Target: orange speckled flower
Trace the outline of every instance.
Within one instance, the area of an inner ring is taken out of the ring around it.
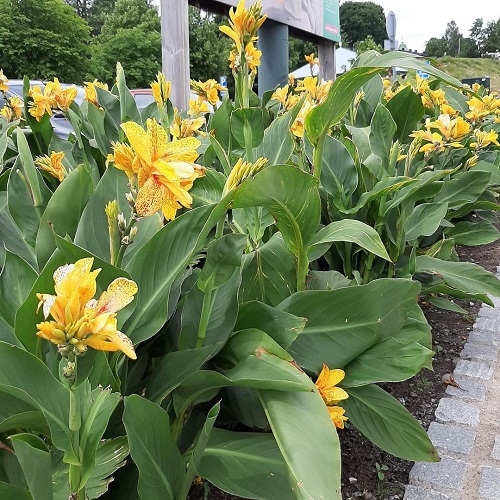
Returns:
[[[128,337],[117,329],[116,312],[130,303],[138,289],[136,283],[126,278],[118,278],[113,281],[97,300],[93,298],[96,292],[96,279],[101,269],[92,270],[93,258],[83,258],[73,264],[69,264],[58,268],[53,275],[56,295],[44,294],[37,294],[45,319],[52,315],[53,320],[37,324],[38,336],[62,347],[73,347],[77,353],[83,352],[89,347],[97,350],[108,351],[116,351],[120,350],[130,358],[137,359],[132,343]]]
[[[327,407],[331,418],[337,428],[344,428],[344,421],[348,420],[344,415],[345,410],[337,405],[338,402],[348,398],[349,396],[345,390],[336,385],[343,380],[345,376],[345,372],[340,369],[336,369],[330,370],[325,363],[323,367],[315,383],[316,387]]]

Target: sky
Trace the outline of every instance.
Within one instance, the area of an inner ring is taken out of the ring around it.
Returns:
[[[441,38],[445,33],[449,21],[455,21],[461,34],[465,37],[469,37],[469,31],[476,18],[482,18],[485,26],[488,21],[498,21],[500,17],[500,0],[487,1],[479,0],[474,1],[468,0],[421,0],[417,1],[401,0],[370,0],[382,7],[386,16],[392,10],[396,17],[396,40],[405,43],[408,49],[420,51],[424,51],[426,42],[431,38]],[[350,0],[354,1],[365,1],[363,0]]]

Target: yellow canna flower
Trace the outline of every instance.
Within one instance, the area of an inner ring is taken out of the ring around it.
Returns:
[[[256,49],[252,41],[246,45],[245,51],[245,55],[248,65],[249,70],[252,71],[256,70],[257,67],[260,66],[260,59],[262,52]]]
[[[305,119],[307,115],[313,108],[311,102],[306,100],[303,104],[294,122],[291,126],[291,131],[296,137],[303,138]]]
[[[494,115],[500,111],[500,101],[494,93],[483,96],[482,100],[475,97],[473,97],[467,102],[470,111],[466,114],[466,118],[467,118],[473,121],[478,121],[489,115]]]
[[[132,342],[128,337],[117,329],[116,313],[131,302],[137,290],[137,283],[125,278],[118,278],[113,281],[97,300],[93,298],[96,292],[96,278],[101,269],[91,271],[94,258],[83,258],[72,264],[60,267],[54,272],[55,295],[36,293],[42,307],[45,319],[52,315],[53,320],[37,324],[37,335],[56,344],[61,347],[73,347],[77,353],[82,353],[89,347],[104,351],[121,351],[130,358],[137,359]]]
[[[179,139],[187,137],[193,137],[198,134],[204,137],[205,133],[199,129],[205,125],[205,117],[199,117],[194,119],[182,118],[177,109],[176,108],[174,118],[169,129],[171,134],[175,139]]]
[[[316,96],[317,84],[317,77],[308,76],[303,79],[301,83],[297,85],[296,90],[296,91],[301,92],[305,91],[309,93],[310,97],[311,96],[314,100]]]
[[[16,96],[14,96],[7,99],[6,104],[0,111],[0,116],[2,116],[9,122],[19,119],[22,116],[23,104],[20,98]]]
[[[225,92],[227,91],[227,88],[219,84],[213,79],[210,79],[205,82],[191,80],[190,85],[191,89],[201,100],[206,101],[213,105],[217,104],[219,97],[218,91]]]
[[[171,82],[166,80],[165,76],[162,72],[158,72],[156,80],[150,84],[151,86],[154,98],[158,105],[164,106],[169,98],[171,91]]]
[[[218,29],[231,38],[235,44],[237,52],[241,52],[243,46],[254,40],[257,31],[267,18],[267,15],[261,16],[262,6],[259,0],[247,10],[245,7],[245,0],[239,0],[235,11],[232,7],[229,12],[229,26],[222,26]]]
[[[345,390],[339,387],[335,387],[345,378],[345,373],[343,370],[339,369],[330,370],[325,363],[315,383],[319,393],[327,406],[332,420],[337,428],[344,428],[344,421],[348,419],[344,415],[344,409],[340,407],[336,406],[338,402],[348,398],[349,396]]]
[[[288,84],[292,87],[296,86],[295,85],[295,81],[296,79],[294,74],[292,73],[291,72],[288,76]]]
[[[189,208],[193,200],[188,192],[191,188],[195,179],[204,175],[202,167],[194,163],[198,156],[197,149],[201,143],[196,139],[191,137],[169,142],[168,134],[159,123],[151,119],[147,119],[147,131],[135,122],[127,122],[121,125],[130,143],[130,148],[120,143],[113,144],[115,166],[126,172],[129,178],[136,177],[138,190],[136,202],[136,210],[139,216],[147,216],[152,215],[161,209],[166,219],[170,220],[174,218],[177,210],[182,207]]]
[[[284,87],[276,89],[271,98],[274,99],[278,100],[282,105],[285,105],[288,96],[288,92],[289,86],[288,84],[284,86]]]
[[[8,85],[8,81],[9,81],[5,76],[2,69],[0,69],[0,92],[7,92],[9,87]]]
[[[99,105],[97,95],[96,88],[100,88],[104,90],[108,91],[108,84],[100,82],[96,79],[92,82],[84,82],[84,87],[85,99],[99,108]]]
[[[444,151],[447,146],[451,147],[460,148],[464,147],[461,143],[455,142],[449,142],[436,132],[432,133],[429,130],[425,131],[419,131],[416,133],[409,135],[423,140],[428,141],[428,143],[419,148],[419,152],[424,152],[425,154],[429,154],[434,151],[440,152]]]
[[[50,157],[46,155],[42,156],[35,157],[35,165],[42,169],[50,174],[61,182],[67,175],[66,169],[62,163],[64,156],[64,152],[51,152]]]
[[[46,113],[52,116],[52,110],[53,100],[51,94],[51,86],[47,85],[44,89],[44,91],[41,90],[40,86],[36,85],[29,90],[29,96],[34,100],[29,106],[29,114],[34,117],[35,117],[37,121],[41,121],[42,118]]]
[[[439,130],[446,140],[454,140],[459,141],[465,137],[470,131],[470,124],[461,117],[460,116],[454,119],[452,119],[450,115],[446,114],[441,114],[436,121],[429,123],[429,128],[435,128],[439,129]]]
[[[188,104],[189,108],[187,113],[194,118],[198,117],[199,115],[203,115],[210,112],[210,110],[206,101],[199,98],[197,99],[189,99]]]
[[[314,53],[309,54],[311,55],[305,55],[305,59],[309,64],[311,69],[316,65],[320,66],[319,65],[319,58],[317,57],[315,57]]]
[[[498,146],[500,146],[500,144],[497,140],[499,135],[493,130],[488,131],[490,132],[482,131],[477,129],[473,131],[477,142],[472,142],[470,145],[471,148],[480,149],[484,148],[491,144]]]
[[[446,103],[445,103],[440,106],[441,115],[442,114],[447,114],[451,116],[455,116],[458,115],[459,112],[453,108],[453,107]]]

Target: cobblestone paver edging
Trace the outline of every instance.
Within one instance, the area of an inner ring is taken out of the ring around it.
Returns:
[[[441,458],[439,463],[416,463],[410,473],[409,481],[403,500],[500,500],[500,361],[499,357],[500,339],[500,299],[490,297],[495,305],[495,309],[485,305],[481,307],[473,329],[461,354],[453,375],[459,387],[448,387],[435,412],[436,420],[429,426],[428,433]],[[500,278],[500,271],[496,276]]]

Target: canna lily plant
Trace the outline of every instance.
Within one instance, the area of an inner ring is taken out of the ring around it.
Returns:
[[[235,42],[228,60],[236,80],[236,98],[219,101],[221,89],[215,82],[191,82],[197,96],[186,112],[175,110],[169,100],[170,82],[160,73],[152,84],[155,102],[139,113],[119,64],[112,89],[96,81],[86,83],[86,100],[79,106],[59,93],[57,81],[43,89],[26,89],[20,117],[0,113],[0,243],[0,492],[21,497],[85,499],[104,496],[185,499],[196,477],[235,495],[252,498],[341,498],[339,433],[353,426],[386,451],[409,460],[439,461],[433,445],[416,419],[378,384],[404,381],[432,364],[431,332],[419,306],[420,296],[450,309],[449,295],[490,301],[486,294],[500,295],[499,279],[476,265],[457,261],[454,243],[480,244],[498,238],[493,226],[498,184],[498,110],[493,99],[478,89],[462,89],[460,82],[411,56],[368,53],[355,68],[331,83],[310,77],[258,96],[251,91],[260,56],[254,44],[264,18],[259,4],[247,8],[241,0],[222,31]],[[394,87],[384,83],[381,74],[394,65],[424,70],[435,77],[435,84]],[[54,137],[48,115],[57,107],[75,129],[67,140]],[[0,71],[0,92],[9,83]]]

